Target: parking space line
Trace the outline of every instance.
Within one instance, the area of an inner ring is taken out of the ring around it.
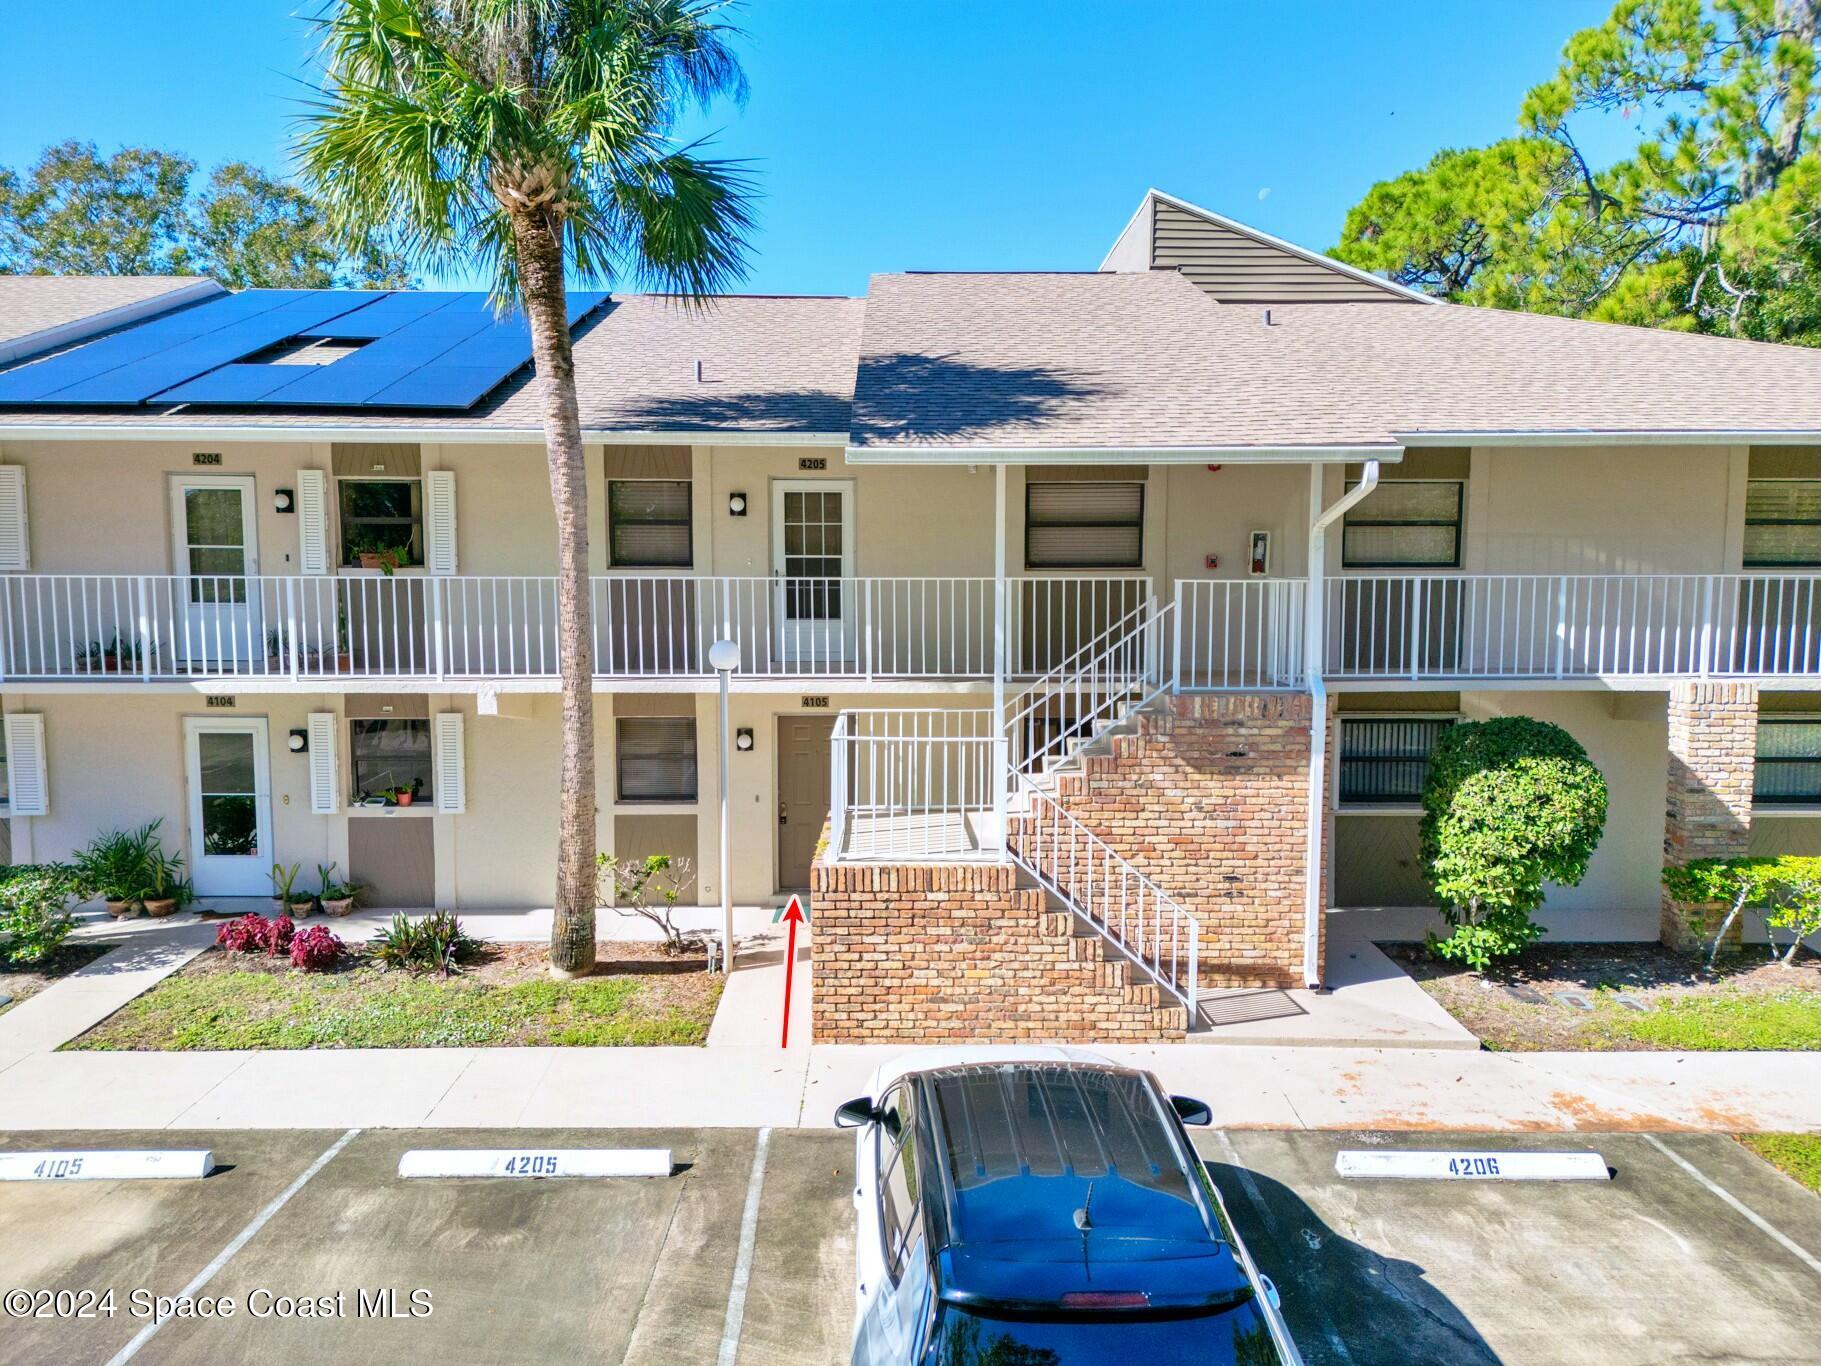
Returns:
[[[1248,1168],[1244,1165],[1225,1130],[1215,1129],[1213,1133],[1229,1165],[1237,1176],[1248,1201],[1282,1252],[1284,1240]],[[1351,1355],[1332,1321],[1317,1299],[1310,1297],[1309,1304],[1320,1325],[1324,1337],[1330,1349],[1342,1361],[1351,1362]]]
[[[326,1150],[224,1247],[209,1264],[178,1293],[178,1298],[194,1296],[317,1174],[362,1131],[358,1128],[351,1128]],[[141,1329],[127,1345],[108,1362],[108,1366],[120,1366],[132,1359],[172,1316],[167,1312]]]
[[[1646,1133],[1641,1136],[1714,1194],[1741,1214],[1750,1222],[1808,1265],[1816,1274],[1821,1274],[1821,1260],[1812,1255],[1661,1141],[1656,1136]]]
[[[768,1125],[759,1130],[741,1223],[739,1244],[716,1366],[733,1366],[737,1353],[756,1240],[756,1228],[771,1129]]]

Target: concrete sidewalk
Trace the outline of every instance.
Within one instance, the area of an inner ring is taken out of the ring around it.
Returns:
[[[747,945],[704,1047],[450,1049],[155,1053],[53,1051],[207,947],[216,927],[192,921],[93,927],[127,935],[126,945],[0,1017],[0,1129],[187,1128],[825,1126],[837,1104],[863,1091],[870,1072],[899,1046],[809,1045],[810,966],[806,939],[800,942],[788,1049],[782,1048],[783,935],[766,908],[749,908],[740,917]],[[1821,1128],[1821,1053],[1492,1053],[1468,1050],[1424,1018],[1405,1033],[1409,1002],[1387,996],[1382,974],[1362,959],[1358,1010],[1387,1020],[1380,1038],[1394,1046],[1325,1046],[1314,1032],[1292,1045],[1283,1040],[1100,1048],[1113,1060],[1153,1070],[1172,1090],[1206,1099],[1220,1127],[1272,1129],[1763,1132]],[[367,923],[336,922],[358,934]]]
[[[782,1049],[774,1043],[711,1047],[470,1049],[177,1053],[38,1052],[0,1064],[0,1128],[315,1128],[443,1126],[826,1126],[836,1105],[863,1091],[868,1074],[898,1047],[820,1045]],[[1154,1070],[1170,1089],[1205,1099],[1226,1128],[1538,1131],[1781,1131],[1821,1128],[1821,1054],[1500,1054],[1405,1048],[1365,1049],[1170,1046],[1098,1049],[1116,1061]]]

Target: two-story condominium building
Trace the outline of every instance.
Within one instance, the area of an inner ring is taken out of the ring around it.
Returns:
[[[1332,915],[1371,935],[1413,935],[1434,922],[1416,860],[1416,801],[1433,738],[1453,720],[1522,712],[1565,725],[1607,774],[1612,815],[1585,883],[1552,893],[1543,918],[1559,938],[1655,939],[1663,858],[1821,846],[1821,352],[1444,305],[1153,191],[1095,272],[878,275],[863,298],[725,297],[697,309],[647,295],[576,295],[572,309],[589,475],[601,848],[691,858],[697,901],[719,900],[719,765],[729,765],[733,897],[759,903],[812,887],[819,1038],[1176,1037],[1207,987],[1319,983]],[[472,294],[220,291],[204,282],[0,281],[0,672],[12,860],[62,858],[101,830],[159,818],[205,898],[264,895],[272,862],[338,863],[379,907],[547,906],[554,879],[557,742],[553,519],[522,323],[494,320]],[[736,641],[729,753],[719,750],[711,644]]]

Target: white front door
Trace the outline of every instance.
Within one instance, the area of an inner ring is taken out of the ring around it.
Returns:
[[[779,658],[791,661],[835,661],[850,657],[854,623],[853,582],[853,485],[847,480],[781,480],[773,482],[773,575],[777,585],[773,605],[775,646]]]
[[[275,860],[271,842],[268,729],[264,718],[185,718],[185,732],[189,820],[190,874],[198,896],[256,896],[270,893],[270,870]]]
[[[172,651],[183,664],[231,667],[243,672],[267,659],[268,651],[254,577],[258,572],[254,506],[255,480],[238,476],[181,476],[172,481],[173,564],[178,580],[173,592]]]

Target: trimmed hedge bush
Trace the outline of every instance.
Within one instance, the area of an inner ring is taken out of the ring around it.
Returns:
[[[1429,938],[1431,952],[1483,971],[1492,959],[1517,953],[1543,933],[1529,915],[1543,903],[1545,883],[1572,887],[1580,882],[1603,832],[1608,803],[1607,783],[1582,746],[1562,727],[1525,717],[1506,717],[1454,725],[1442,733],[1430,758],[1420,828],[1423,870],[1453,931],[1447,939]]]

